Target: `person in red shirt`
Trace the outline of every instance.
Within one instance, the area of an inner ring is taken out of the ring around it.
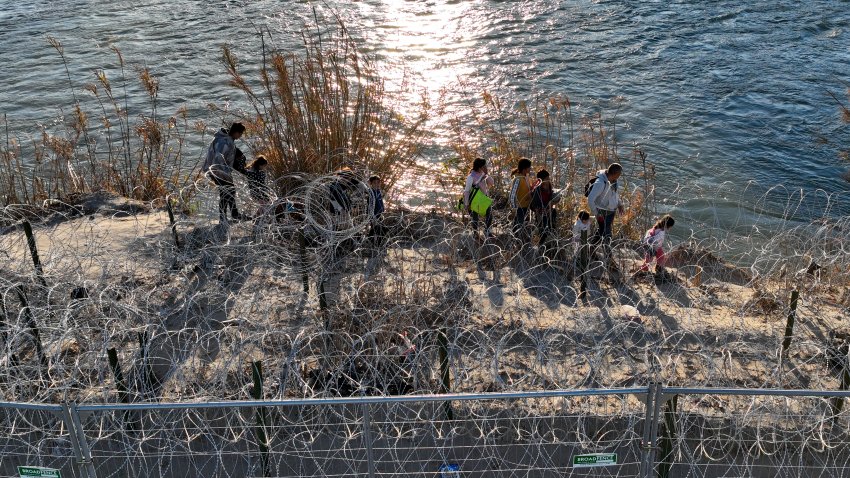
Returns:
[[[556,196],[554,190],[550,177],[550,173],[545,169],[541,169],[536,175],[539,183],[532,192],[531,209],[537,216],[538,226],[540,238],[539,242],[539,246],[544,247],[549,234],[556,226],[557,218],[557,211],[553,206],[559,202],[560,198]]]

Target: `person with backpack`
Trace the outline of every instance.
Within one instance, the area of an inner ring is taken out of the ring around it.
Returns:
[[[615,216],[618,211],[621,215],[624,211],[618,193],[618,180],[622,174],[623,168],[619,163],[613,163],[605,170],[598,171],[596,176],[585,185],[585,190],[591,215],[595,216],[598,225],[594,238],[594,242],[602,241],[609,244],[612,237],[612,228]]]
[[[479,214],[470,209],[470,204],[475,194],[479,191],[489,197],[489,190],[494,184],[493,178],[489,176],[486,161],[482,158],[476,158],[473,162],[472,167],[466,179],[463,195],[464,208],[470,212],[471,222],[471,226],[477,237],[479,218]],[[485,238],[490,238],[492,222],[492,207],[488,207],[484,215],[485,229]]]
[[[510,206],[516,211],[512,230],[514,237],[518,238],[526,222],[528,212],[532,199],[532,189],[536,186],[529,177],[532,165],[531,161],[525,157],[519,160],[517,168],[512,173],[513,180],[509,196],[509,200]]]
[[[535,214],[537,218],[539,234],[539,244],[540,248],[545,248],[546,240],[550,232],[556,228],[557,215],[557,211],[553,206],[560,201],[560,197],[555,195],[549,172],[545,169],[541,169],[536,175],[537,179],[537,183],[532,192],[532,198],[530,202],[530,208]]]
[[[219,189],[219,216],[220,222],[226,222],[228,209],[230,211],[233,219],[238,221],[242,218],[236,206],[236,190],[232,174],[236,157],[236,150],[235,141],[241,138],[246,128],[240,123],[236,122],[228,129],[223,128],[214,134],[214,138],[209,147],[202,167],[202,171],[208,179],[212,181]]]
[[[660,218],[653,227],[647,230],[641,242],[645,250],[645,257],[644,262],[639,270],[642,272],[647,272],[654,258],[656,262],[656,274],[663,274],[666,258],[663,249],[663,245],[666,237],[666,233],[672,228],[675,223],[674,218],[668,214]]]

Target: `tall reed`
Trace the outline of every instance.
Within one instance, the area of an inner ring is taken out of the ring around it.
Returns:
[[[79,82],[72,77],[64,48],[58,39],[48,36],[47,41],[57,52],[64,68],[67,85],[73,101],[72,112],[59,128],[42,127],[40,137],[30,139],[26,147],[10,133],[8,123],[4,121],[6,139],[0,150],[3,163],[0,172],[0,200],[4,204],[38,204],[47,199],[73,200],[78,195],[107,190],[128,197],[146,201],[162,198],[169,192],[185,185],[188,178],[182,147],[189,129],[187,110],[182,106],[172,116],[160,117],[158,109],[159,79],[146,67],[135,67],[137,79],[147,97],[146,106],[131,114],[129,105],[127,65],[119,49],[112,47],[118,59],[118,84],[117,89],[105,69],[95,69],[92,77]]]
[[[257,78],[250,78],[242,72],[236,53],[228,46],[223,47],[223,60],[231,79],[231,84],[244,93],[251,109],[241,115],[257,153],[263,153],[269,161],[273,177],[292,177],[293,173],[324,174],[346,167],[362,168],[381,175],[386,188],[391,188],[407,169],[414,166],[414,159],[420,147],[427,110],[424,102],[413,111],[399,112],[392,104],[376,64],[360,52],[354,40],[339,20],[327,31],[321,32],[317,19],[309,33],[301,33],[302,46],[298,53],[287,53],[266,43],[267,32],[259,32],[263,39],[263,61]],[[294,185],[279,182],[280,187],[285,190]]]

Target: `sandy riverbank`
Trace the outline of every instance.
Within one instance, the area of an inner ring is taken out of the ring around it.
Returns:
[[[675,385],[817,388],[839,388],[840,348],[850,329],[844,322],[848,297],[820,274],[794,274],[793,279],[757,278],[708,252],[679,245],[673,249],[667,281],[627,274],[640,260],[626,241],[615,249],[619,275],[600,267],[591,272],[586,299],[577,298],[578,281],[568,279],[566,253],[542,257],[535,248],[518,249],[502,236],[492,244],[478,245],[459,219],[435,214],[393,212],[387,218],[390,234],[383,249],[365,243],[344,252],[320,241],[307,245],[304,256],[289,229],[240,221],[226,228],[202,215],[176,217],[181,248],[175,245],[166,211],[146,207],[125,211],[114,197],[81,214],[65,211],[62,218],[33,225],[48,287],[38,286],[22,229],[7,229],[0,239],[6,324],[2,380],[5,400],[55,400],[69,395],[85,401],[115,400],[117,391],[105,351],[115,347],[132,397],[161,400],[247,398],[251,361],[264,362],[267,396],[307,396],[352,393],[363,386],[371,393],[433,392],[439,389],[437,330],[446,330],[453,391],[470,391],[629,386],[659,380]],[[42,382],[28,382],[20,378],[38,376],[39,362],[27,316],[13,285],[24,282],[27,302],[44,348],[46,367]],[[780,368],[778,352],[785,330],[791,288],[801,291],[790,355]],[[310,292],[304,293],[303,274],[307,274]]]

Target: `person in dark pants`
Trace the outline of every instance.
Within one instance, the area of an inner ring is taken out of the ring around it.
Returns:
[[[494,184],[493,178],[489,176],[486,161],[482,158],[476,158],[473,162],[471,171],[467,177],[463,193],[464,208],[470,212],[471,222],[471,226],[477,237],[479,218],[479,214],[470,210],[471,193],[473,188],[477,188],[484,194],[489,196],[489,190]],[[484,219],[485,225],[485,238],[489,238],[491,234],[492,220],[492,206],[486,210]]]
[[[530,160],[526,158],[519,159],[517,168],[512,173],[513,179],[509,197],[510,206],[515,209],[515,216],[512,231],[515,238],[520,238],[520,235],[524,228],[528,214],[528,210],[532,200],[532,191],[536,184],[532,183],[529,177],[529,173],[531,172],[532,164]]]
[[[544,250],[546,246],[546,241],[551,231],[557,227],[557,211],[553,206],[559,202],[560,196],[556,197],[550,177],[550,173],[545,169],[541,169],[537,174],[537,178],[539,183],[532,192],[532,196],[530,204],[531,210],[536,214],[538,223],[539,235],[539,247]]]
[[[610,245],[612,234],[612,228],[616,212],[623,214],[623,210],[618,193],[618,186],[617,182],[622,173],[623,169],[619,163],[613,163],[605,170],[599,171],[588,195],[588,204],[591,215],[595,216],[598,225],[594,242],[601,242],[605,245]]]
[[[236,206],[236,190],[232,174],[236,157],[237,148],[235,146],[235,141],[241,138],[245,130],[245,126],[238,122],[232,124],[229,129],[222,129],[216,133],[208,149],[202,170],[206,177],[212,181],[219,188],[219,220],[226,223],[228,210],[234,220],[240,220],[241,216]]]

